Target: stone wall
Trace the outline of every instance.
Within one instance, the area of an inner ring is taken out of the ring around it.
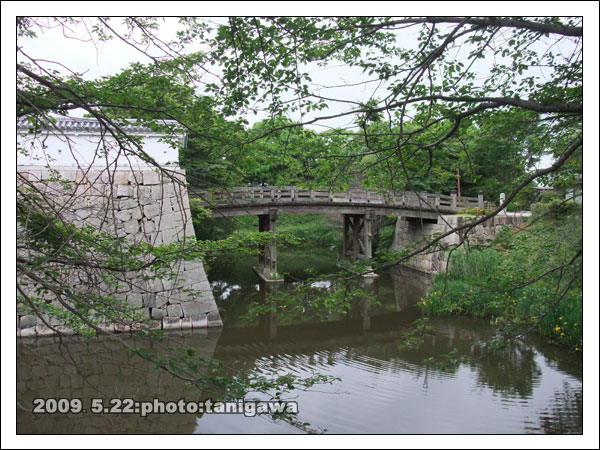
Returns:
[[[408,220],[402,217],[398,217],[395,230],[394,239],[388,251],[397,252],[406,249],[416,249],[426,243],[434,233],[445,233],[464,224],[466,220],[473,219],[456,215],[445,215],[440,217],[436,223],[422,223],[417,220]],[[502,216],[498,215],[473,228],[468,235],[469,243],[477,245],[494,238],[501,225],[517,226],[523,223],[523,216]],[[404,265],[426,273],[437,273],[446,269],[447,262],[443,251],[435,251],[437,252],[420,254],[413,257],[408,261]],[[443,247],[459,244],[464,235],[464,230],[445,237],[440,241]]]
[[[19,340],[16,349],[17,361],[16,382],[17,412],[17,434],[193,434],[200,414],[150,414],[144,417],[139,414],[93,414],[90,409],[92,398],[102,398],[104,406],[111,407],[110,398],[122,399],[129,398],[139,401],[150,401],[157,399],[163,402],[172,402],[184,398],[188,401],[198,401],[213,395],[192,387],[186,382],[162,370],[155,370],[155,364],[130,354],[120,340],[131,346],[139,346],[164,357],[167,344],[151,340],[144,340],[132,335],[120,337],[100,336],[89,339],[74,337],[49,337]],[[222,330],[213,329],[178,331],[169,332],[169,345],[182,348],[194,348],[198,356],[212,359]],[[76,414],[69,413],[33,414],[32,410],[34,398],[49,398],[80,399],[87,412]]]
[[[129,243],[147,242],[156,245],[172,243],[194,235],[184,172],[179,169],[173,170],[170,177],[149,169],[112,171],[96,169],[85,171],[68,168],[48,170],[37,167],[20,166],[18,170],[23,182],[28,182],[45,195],[67,221],[79,226],[90,225],[96,230],[115,235]],[[144,280],[143,276],[152,275],[148,272],[128,272],[123,274],[123,288],[103,286],[104,294],[126,299],[127,303],[152,321],[153,326],[159,326],[165,329],[176,328],[197,328],[222,326],[221,319],[201,260],[179,262],[173,266],[175,277]],[[18,310],[18,329],[21,336],[44,335],[54,333],[37,317]],[[71,275],[72,283],[82,290],[90,285],[89,274],[84,270],[74,269]],[[127,326],[104,324],[111,331],[127,331]],[[34,288],[26,278],[20,275],[20,284],[30,289]],[[50,326],[61,326],[56,320],[51,319]],[[59,303],[49,295],[46,301]]]

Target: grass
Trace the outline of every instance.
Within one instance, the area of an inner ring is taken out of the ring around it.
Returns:
[[[495,249],[489,248],[484,250],[476,250],[458,253],[450,262],[448,277],[445,283],[445,274],[438,275],[430,292],[419,304],[424,313],[428,315],[441,315],[456,314],[488,318],[493,323],[506,326],[515,331],[533,328],[548,340],[564,345],[575,351],[581,351],[583,346],[582,335],[583,310],[581,289],[574,287],[570,288],[560,302],[556,302],[555,284],[543,281],[512,290],[506,288],[519,284],[506,269],[506,255]]]

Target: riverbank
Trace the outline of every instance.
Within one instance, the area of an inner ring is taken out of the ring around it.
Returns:
[[[564,210],[559,214],[551,207],[544,207],[537,211],[532,220],[519,230],[504,229],[487,248],[463,248],[453,253],[447,271],[438,274],[428,295],[420,301],[419,305],[423,313],[431,316],[462,315],[486,318],[513,334],[536,331],[548,341],[565,346],[572,351],[581,352],[583,348],[583,294],[581,222],[577,220],[580,206],[568,205],[570,209]]]

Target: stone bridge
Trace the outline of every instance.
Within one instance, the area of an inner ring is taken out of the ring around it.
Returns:
[[[332,190],[306,190],[294,187],[257,186],[259,187],[242,187],[219,191],[197,190],[190,189],[190,196],[200,200],[203,205],[212,211],[212,217],[228,217],[246,215],[256,215],[259,219],[259,232],[276,232],[277,214],[305,213],[342,214],[344,219],[343,256],[358,259],[372,259],[373,223],[377,216],[386,216],[393,215],[422,222],[435,223],[441,215],[454,214],[463,208],[488,208],[490,204],[484,201],[483,193],[479,193],[478,197],[459,197],[454,190],[448,195],[435,194],[424,192],[382,193],[368,190],[352,189],[342,192],[336,192]],[[283,282],[282,278],[277,271],[277,250],[275,244],[261,246],[259,257],[259,264],[254,269],[265,282]]]

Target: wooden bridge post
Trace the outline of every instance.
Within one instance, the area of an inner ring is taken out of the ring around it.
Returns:
[[[484,200],[483,191],[479,191],[478,194],[478,207],[481,209],[485,208],[484,207]]]
[[[365,215],[363,219],[364,221],[364,234],[363,238],[364,242],[364,257],[371,259],[372,257],[372,250],[373,236],[374,222],[376,218],[375,210],[367,210]]]
[[[350,240],[351,220],[350,215],[346,214],[343,214],[344,229],[343,232],[343,258],[349,257],[348,253],[350,248]]]
[[[457,210],[458,203],[457,200],[457,191],[453,189],[452,191],[451,189],[451,209],[453,210]]]
[[[364,222],[364,237],[363,235],[364,243],[364,258],[372,259],[372,252],[373,238],[375,226],[376,214],[375,210],[366,210],[365,214],[363,218]],[[378,276],[375,272],[371,272],[362,276],[365,278],[377,278]],[[373,269],[369,264],[368,269]]]
[[[373,233],[376,216],[375,210],[368,210],[363,214],[344,214],[343,253],[343,257],[352,257],[356,259],[371,259],[372,255]],[[374,273],[367,276],[376,276]]]
[[[364,220],[361,221],[362,215],[354,214],[344,214],[344,228],[343,251],[343,257],[351,257],[358,259],[360,254],[360,233],[364,225]]]
[[[277,249],[275,241],[271,241],[270,243],[261,245],[259,249],[259,263],[255,270],[260,277],[266,282],[283,282],[283,279],[279,277],[277,270]],[[276,232],[277,209],[270,209],[268,214],[263,214],[258,216],[259,220],[259,232]]]

